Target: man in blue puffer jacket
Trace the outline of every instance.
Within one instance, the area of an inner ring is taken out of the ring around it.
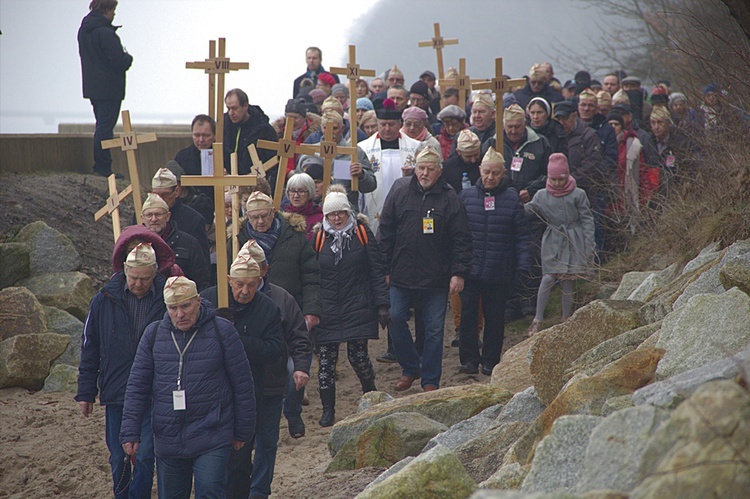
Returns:
[[[153,438],[150,417],[141,418],[135,427],[144,443],[141,447],[132,476],[125,464],[125,455],[119,441],[119,437],[127,382],[140,337],[148,324],[161,318],[166,311],[162,294],[166,279],[156,271],[160,261],[174,257],[168,247],[158,258],[149,242],[138,244],[130,253],[125,253],[126,238],[121,237],[118,241],[113,262],[117,268],[118,258],[121,268],[92,300],[83,333],[81,359],[79,367],[78,390],[75,400],[79,403],[83,417],[89,417],[93,410],[95,399],[98,392],[101,404],[105,406],[105,432],[114,487],[113,491],[116,498],[139,497],[150,497],[153,483],[154,461]],[[121,255],[127,255],[123,263]]]
[[[194,478],[196,497],[224,497],[226,493],[226,471],[231,448],[240,449],[253,438],[256,414],[252,372],[237,330],[228,320],[216,316],[214,309],[199,297],[195,283],[184,277],[170,277],[164,287],[164,300],[167,306],[167,313],[162,320],[148,326],[140,342],[127,385],[120,440],[127,455],[138,455],[140,443],[140,423],[153,398],[152,419],[157,466],[159,497],[189,498]]]
[[[491,375],[494,367],[500,360],[504,335],[504,322],[505,308],[516,270],[527,271],[531,264],[530,238],[525,219],[524,209],[517,192],[509,186],[503,157],[490,147],[480,165],[480,179],[473,188],[462,190],[459,196],[465,207],[472,239],[472,266],[461,293],[462,315],[460,330],[459,354],[461,365],[459,372],[467,374],[477,374],[480,361],[483,375]],[[480,298],[485,319],[484,335],[482,353],[480,358],[477,333]]]

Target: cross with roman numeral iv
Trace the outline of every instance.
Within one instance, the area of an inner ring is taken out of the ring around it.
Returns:
[[[137,134],[132,128],[130,117],[129,110],[123,110],[121,114],[123,125],[123,130],[119,138],[102,141],[101,146],[104,150],[119,147],[126,152],[130,181],[132,186],[133,200],[137,223],[142,224],[142,202],[137,164],[135,152],[139,144],[157,141],[156,133]]]

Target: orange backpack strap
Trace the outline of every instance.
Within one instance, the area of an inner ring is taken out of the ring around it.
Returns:
[[[369,236],[368,238],[367,232],[364,225],[357,223],[356,233],[360,243],[363,247],[367,245],[369,241]]]
[[[319,229],[316,234],[315,237],[315,241],[314,248],[316,252],[316,253],[320,253],[323,247],[325,240],[325,233],[326,232],[321,229]]]

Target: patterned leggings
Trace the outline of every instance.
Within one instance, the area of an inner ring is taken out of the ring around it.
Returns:
[[[364,339],[352,340],[347,342],[347,352],[349,361],[359,379],[374,379],[375,374],[368,353],[368,340]],[[319,362],[320,364],[318,374],[320,389],[335,388],[335,373],[339,352],[339,343],[319,345]]]

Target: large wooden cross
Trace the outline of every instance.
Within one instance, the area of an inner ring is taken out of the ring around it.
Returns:
[[[245,62],[231,62],[226,55],[226,38],[218,38],[218,56],[216,56],[216,43],[212,40],[209,41],[209,58],[203,61],[186,62],[186,69],[203,69],[205,73],[209,75],[209,115],[215,119],[216,123],[216,136],[218,140],[223,140],[223,103],[224,95],[225,75],[231,71],[235,71],[243,69],[249,69],[249,63]],[[213,86],[216,79],[216,87]]]
[[[273,156],[268,160],[265,163],[260,160],[255,144],[251,144],[247,148],[252,162],[251,173],[259,177],[265,178],[266,176],[265,172],[275,166],[279,160],[277,156]]]
[[[356,103],[356,80],[362,76],[376,76],[375,70],[370,70],[362,69],[356,62],[356,45],[349,45],[349,61],[346,68],[332,67],[330,69],[332,73],[345,75],[349,80],[349,97],[350,141],[352,148],[357,148],[357,126]],[[351,177],[351,191],[358,191],[358,177]]]
[[[230,193],[232,200],[232,217],[231,221],[232,237],[232,258],[235,260],[240,249],[237,235],[239,234],[240,226],[240,195],[238,186],[234,185],[229,188],[228,192]],[[239,176],[238,167],[238,162],[237,153],[233,152],[230,156],[230,172],[232,176]]]
[[[526,85],[526,78],[512,79],[504,78],[503,71],[502,58],[495,58],[495,77],[490,81],[475,83],[472,86],[473,89],[489,89],[495,94],[496,146],[496,151],[502,155],[504,150],[503,137],[503,96],[505,92],[514,88],[521,88]]]
[[[324,199],[331,181],[333,162],[337,155],[342,155],[347,154],[351,155],[351,161],[356,161],[357,155],[357,147],[339,146],[333,139],[333,128],[330,122],[325,126],[324,139],[319,145],[313,146],[312,154],[319,154],[324,160],[323,185],[323,192],[322,199]]]
[[[418,47],[431,47],[435,50],[437,55],[438,76],[439,80],[444,78],[444,70],[442,49],[446,45],[458,45],[458,38],[444,39],[440,33],[440,23],[434,23],[434,36],[431,40],[418,42]]]
[[[119,205],[126,197],[132,193],[132,184],[118,194],[115,174],[111,174],[108,178],[109,191],[110,195],[104,207],[97,211],[94,216],[96,223],[108,214],[112,214],[112,225],[115,243],[116,243],[121,233],[121,229],[119,211]]]
[[[441,89],[441,94],[445,88],[454,87],[459,90],[459,107],[464,108],[467,102],[474,82],[479,82],[485,80],[471,80],[469,76],[466,73],[466,58],[459,58],[459,68],[456,77],[452,79],[440,79],[438,83]]]
[[[289,160],[294,158],[296,154],[314,154],[317,150],[309,145],[298,145],[293,138],[294,124],[294,119],[287,116],[285,127],[284,137],[277,142],[259,139],[256,147],[276,151],[278,159],[277,175],[273,198],[274,207],[277,211],[280,210],[284,187],[286,174],[286,168]]]
[[[121,114],[123,125],[123,131],[118,138],[106,140],[101,142],[102,149],[108,149],[120,147],[127,155],[127,161],[131,186],[135,186],[132,191],[137,224],[142,224],[142,202],[139,177],[135,152],[139,144],[157,141],[157,137],[156,133],[137,134],[132,128],[130,117],[129,110],[123,110]]]
[[[224,175],[223,146],[222,142],[215,142],[213,146],[214,176],[186,175],[181,176],[181,186],[212,186],[214,190],[214,200],[216,244],[217,278],[218,307],[228,307],[228,284],[227,277],[229,265],[227,260],[226,227],[223,215],[225,211],[224,206],[224,188],[234,186],[249,186],[256,185],[256,177],[251,175]],[[238,234],[234,234],[235,239]]]

